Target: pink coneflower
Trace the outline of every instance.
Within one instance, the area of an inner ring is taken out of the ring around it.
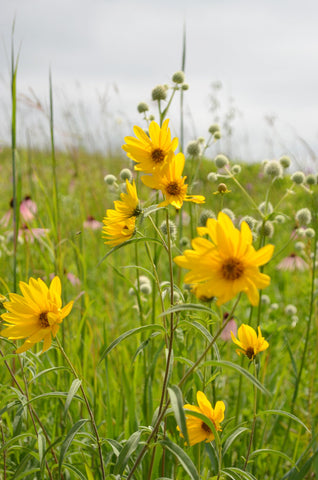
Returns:
[[[39,240],[43,237],[47,235],[49,231],[49,229],[41,228],[30,228],[25,224],[23,224],[21,228],[20,230],[19,228],[19,237],[24,239],[26,241],[24,242],[34,243],[35,239]]]
[[[26,223],[32,221],[37,211],[37,206],[35,202],[31,198],[28,194],[20,203],[20,213],[22,221]],[[9,204],[10,208],[3,216],[0,221],[0,225],[6,228],[8,225],[13,214],[13,199],[11,199]]]
[[[23,221],[27,223],[33,220],[34,216],[37,212],[37,206],[35,202],[33,201],[29,195],[28,195],[26,196],[25,196],[20,205],[20,213]]]
[[[85,221],[83,223],[84,228],[95,230],[98,230],[102,228],[103,224],[97,220],[92,216],[89,215]]]
[[[306,270],[310,267],[304,259],[293,252],[288,256],[282,259],[280,263],[276,266],[276,269],[284,271],[304,271]]]
[[[235,320],[233,316],[227,324],[223,330],[220,335],[220,338],[224,341],[231,341],[231,331],[236,337],[237,333],[237,325]],[[225,312],[223,316],[223,324],[227,321],[229,314],[228,312]]]
[[[62,273],[66,274],[66,277],[70,282],[73,286],[77,286],[81,284],[81,282],[77,276],[70,272],[67,272],[64,268],[64,272]],[[54,278],[55,274],[53,271],[49,276],[50,280],[51,280]]]

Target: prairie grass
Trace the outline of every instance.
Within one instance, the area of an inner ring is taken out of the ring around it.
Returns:
[[[318,478],[317,426],[318,422],[317,363],[318,342],[316,288],[317,180],[297,184],[285,168],[280,177],[266,175],[266,166],[241,164],[235,169],[233,159],[225,169],[219,169],[210,158],[216,154],[211,149],[195,157],[187,155],[185,170],[192,193],[206,196],[206,205],[185,204],[179,212],[172,205],[157,209],[158,195],[143,184],[131,161],[120,154],[111,158],[80,151],[74,156],[54,150],[53,96],[48,127],[51,134],[51,152],[16,149],[14,127],[12,147],[0,151],[0,177],[4,179],[0,201],[1,234],[0,293],[6,297],[17,290],[18,281],[27,282],[30,277],[43,279],[47,285],[55,274],[62,280],[62,304],[75,300],[71,314],[63,321],[57,337],[48,351],[41,354],[41,343],[24,353],[16,355],[16,341],[1,338],[0,407],[1,479],[162,479],[243,479],[294,480]],[[252,228],[256,250],[269,243],[275,246],[274,257],[261,270],[271,277],[271,283],[261,294],[260,305],[252,307],[244,292],[219,307],[213,299],[205,303],[198,299],[184,282],[184,272],[172,260],[190,247],[204,209],[211,209],[216,215],[224,208],[235,214],[234,225],[238,228],[242,218],[248,215],[260,224]],[[92,217],[100,223],[125,185],[119,174],[123,168],[130,168],[135,179],[143,213],[137,220],[137,233],[127,242],[111,249],[102,242],[101,225],[93,229]],[[197,405],[197,391],[203,391],[214,407],[217,400],[225,403],[225,415],[221,431],[200,412],[194,415],[216,438],[188,447],[187,414],[183,404]],[[252,361],[244,355],[238,356],[233,341],[222,339],[223,329],[232,316],[238,327],[247,323],[255,329],[259,326],[270,346]],[[29,195],[37,207],[33,219],[24,222],[20,202]],[[304,207],[311,212],[311,220],[303,227],[295,215]],[[168,113],[159,99],[159,124]],[[112,187],[103,180],[108,173],[117,177]],[[291,268],[296,257],[302,259],[304,269]],[[226,183],[226,193],[217,193],[219,183]],[[270,221],[270,237],[261,226]],[[211,171],[216,175],[216,182],[206,180]],[[263,201],[267,205],[267,213],[258,207]],[[282,260],[288,256],[284,270],[280,268]],[[36,229],[46,229],[39,237]],[[15,112],[15,93],[13,89],[13,108]],[[145,113],[145,129],[149,122]]]

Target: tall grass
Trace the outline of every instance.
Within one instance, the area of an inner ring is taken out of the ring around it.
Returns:
[[[317,179],[297,184],[286,170],[278,177],[265,176],[263,165],[244,165],[219,168],[206,155],[215,155],[210,147],[196,157],[187,154],[186,173],[191,180],[192,192],[206,195],[206,206],[184,204],[181,213],[170,207],[156,209],[157,197],[136,177],[143,213],[138,221],[136,235],[125,244],[111,249],[103,244],[101,228],[94,230],[91,223],[84,223],[90,215],[101,221],[107,208],[111,208],[124,185],[119,172],[130,163],[121,155],[113,159],[79,151],[75,169],[71,156],[55,150],[53,112],[53,88],[50,74],[50,121],[47,126],[51,139],[51,152],[19,150],[21,193],[16,192],[16,91],[17,63],[12,49],[12,147],[1,151],[2,176],[6,179],[0,200],[1,216],[6,214],[13,190],[13,225],[1,225],[1,295],[16,292],[17,280],[27,281],[29,277],[42,278],[47,283],[56,272],[62,279],[63,304],[75,298],[75,307],[63,323],[62,339],[57,337],[49,351],[42,354],[38,344],[25,354],[15,355],[16,342],[1,337],[0,404],[1,455],[0,479],[13,479],[157,479],[279,479],[294,480],[318,478],[316,362],[318,350],[316,288]],[[258,307],[252,307],[244,293],[218,308],[213,299],[206,303],[199,301],[183,282],[184,274],[173,261],[190,243],[206,207],[218,212],[225,207],[233,212],[236,227],[243,216],[250,215],[257,222],[252,229],[257,249],[269,243],[275,244],[275,255],[265,270],[272,280]],[[214,441],[189,447],[186,404],[196,405],[196,391],[203,391],[213,404],[222,399],[226,407],[222,431],[217,431],[214,423],[199,412],[193,414],[214,432]],[[234,319],[238,326],[244,323],[260,329],[271,346],[252,362],[246,357],[238,357],[235,345],[224,337],[228,324]],[[30,194],[38,209],[23,231],[18,227],[21,198]],[[288,265],[296,258],[302,258],[306,269],[282,270],[277,268],[283,258],[291,254]],[[175,85],[166,103],[158,103],[159,124],[169,113],[169,104],[180,91]],[[294,216],[303,206],[311,211],[312,221],[303,228]],[[102,177],[111,171],[118,178],[115,185],[108,187]],[[49,228],[42,236],[35,236],[35,228]],[[219,183],[226,183],[227,193],[220,193]],[[187,214],[181,224],[174,226],[183,212]],[[263,202],[274,209],[265,211],[259,206]],[[271,236],[264,230],[270,221]],[[180,123],[182,129],[182,95]]]

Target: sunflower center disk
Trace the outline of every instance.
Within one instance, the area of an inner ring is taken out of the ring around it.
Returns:
[[[163,162],[165,157],[164,151],[162,149],[158,148],[156,149],[154,149],[151,154],[151,157],[154,163],[158,164]]]
[[[181,193],[181,189],[179,184],[177,183],[179,182],[172,182],[168,184],[166,188],[166,192],[170,195],[175,196],[180,194]]]
[[[211,429],[203,422],[202,421],[201,427],[205,432],[209,434],[211,433]]]
[[[254,355],[255,355],[254,352],[254,348],[252,347],[248,347],[246,350],[246,355],[249,359],[253,359]]]
[[[233,258],[229,258],[222,266],[222,274],[224,279],[227,280],[236,280],[241,277],[244,271],[244,266],[240,260]]]
[[[42,312],[39,316],[39,323],[40,321],[41,328],[46,328],[50,326],[47,315],[47,312]]]

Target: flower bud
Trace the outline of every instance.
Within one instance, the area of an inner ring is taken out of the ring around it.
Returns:
[[[215,163],[216,167],[220,169],[224,167],[229,164],[229,160],[228,159],[225,155],[221,154],[220,154],[215,157]]]
[[[215,219],[216,217],[215,213],[211,210],[207,209],[204,209],[201,213],[199,219],[199,226],[204,227],[205,227],[208,219],[211,218]]]
[[[272,213],[273,211],[273,207],[271,203],[269,202],[263,202],[259,205],[258,209],[259,207],[260,212],[264,214],[264,215],[268,215]]]
[[[274,227],[272,223],[273,222],[267,221],[265,223],[263,222],[259,222],[257,226],[257,233],[265,237],[272,237],[272,236],[274,232]]]
[[[218,175],[214,172],[209,172],[207,176],[207,180],[212,183],[216,182],[218,179]]]
[[[283,168],[279,162],[275,160],[269,160],[265,165],[264,167],[264,171],[265,175],[273,177],[282,177],[283,175]]]
[[[208,130],[211,135],[214,135],[215,133],[220,131],[220,128],[218,124],[214,124],[210,126]]]
[[[165,100],[167,95],[167,94],[165,86],[161,85],[159,85],[155,87],[154,88],[152,91],[152,100],[156,101]]]
[[[217,188],[218,193],[223,194],[228,192],[228,191],[227,187],[225,183],[220,183]]]
[[[300,224],[298,225],[307,225],[310,223],[311,223],[312,218],[310,210],[307,208],[302,208],[296,212],[295,217],[296,221]]]
[[[318,182],[315,181],[317,180],[315,175],[313,174],[309,174],[308,176],[307,174],[306,180],[306,184],[309,185],[314,185]]]
[[[139,113],[143,113],[149,110],[149,108],[148,104],[144,102],[140,102],[137,107],[137,109]]]
[[[305,176],[303,172],[299,171],[297,171],[291,176],[291,180],[296,184],[299,185],[303,184],[305,180]]]
[[[114,175],[110,174],[109,174],[104,177],[104,179],[105,183],[110,186],[114,185],[115,184],[117,179]]]
[[[196,157],[200,155],[201,151],[200,144],[196,140],[194,141],[190,141],[187,146],[187,154],[191,156]]]
[[[175,83],[180,84],[184,83],[185,75],[183,71],[178,71],[174,73],[172,77],[172,81]]]
[[[237,164],[236,164],[232,166],[231,170],[234,175],[239,174],[241,171],[241,166]]]
[[[122,169],[120,173],[120,177],[122,181],[129,180],[127,181],[131,182],[133,178],[133,175],[130,169],[124,168],[126,169]]]
[[[286,169],[290,166],[291,162],[290,158],[287,156],[282,156],[279,160],[280,163],[283,168]]]

